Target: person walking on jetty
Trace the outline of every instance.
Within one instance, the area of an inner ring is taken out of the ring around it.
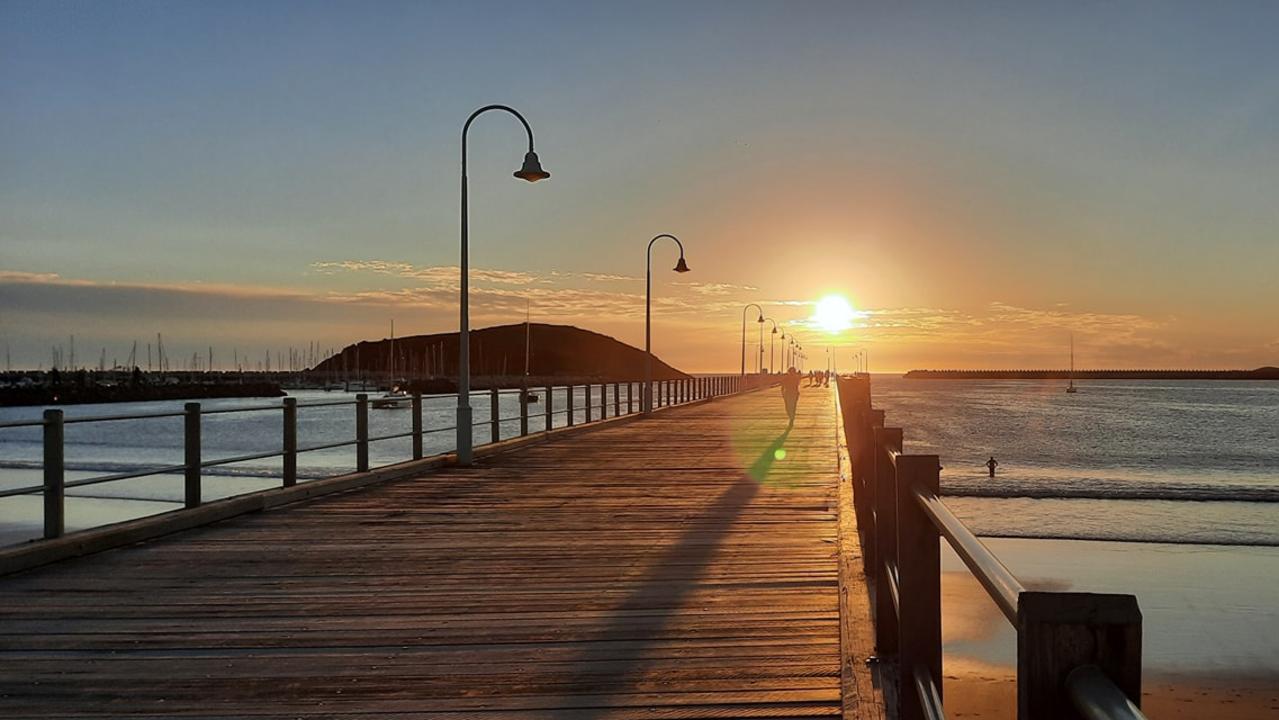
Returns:
[[[794,426],[798,399],[800,392],[800,386],[801,376],[793,365],[788,370],[782,379],[781,384],[781,389],[787,412],[789,419],[789,428]]]
[[[994,478],[995,476],[996,468],[999,464],[992,455],[985,464],[987,466],[989,473],[989,477]]]

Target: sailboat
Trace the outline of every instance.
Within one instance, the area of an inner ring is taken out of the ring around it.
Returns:
[[[394,324],[392,319],[391,326],[390,349],[390,369],[391,389],[379,397],[374,399],[370,403],[373,408],[382,409],[391,409],[407,407],[411,400],[410,394],[397,383],[395,379],[396,366],[395,355],[395,345]]]
[[[1070,368],[1068,385],[1065,392],[1070,394],[1077,393],[1077,388],[1073,385],[1074,365],[1074,355],[1073,332],[1070,337]]]

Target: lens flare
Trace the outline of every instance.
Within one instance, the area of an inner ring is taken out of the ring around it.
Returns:
[[[851,328],[857,313],[847,299],[839,295],[832,294],[824,297],[816,304],[815,310],[810,322],[828,332],[837,333]]]

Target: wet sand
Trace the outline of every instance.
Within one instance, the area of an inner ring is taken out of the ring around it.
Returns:
[[[1274,633],[1279,606],[1275,602],[1279,553],[1275,548],[1213,548],[1126,543],[989,539],[985,542],[1029,588],[1042,590],[1136,593],[1143,615],[1144,635],[1143,708],[1151,718],[1221,718],[1225,720],[1279,717],[1279,641]],[[1012,719],[1015,715],[1015,633],[973,577],[948,548],[943,551],[943,621],[945,700],[948,717],[987,720]]]
[[[1217,678],[1197,676],[1156,676],[1144,678],[1142,709],[1149,717],[1161,720],[1203,719],[1260,720],[1279,717],[1279,677],[1245,677]],[[991,666],[958,658],[947,657],[945,671],[944,700],[948,717],[975,720],[1012,720],[1016,713],[1016,690],[1013,669],[1002,666]]]

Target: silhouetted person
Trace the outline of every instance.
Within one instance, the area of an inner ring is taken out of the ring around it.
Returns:
[[[782,393],[789,419],[789,427],[794,425],[798,400],[800,391],[800,384],[801,376],[793,365],[789,369],[782,379],[781,384]]]
[[[988,468],[989,473],[989,477],[994,478],[995,476],[996,468],[999,464],[992,455],[985,464]]]

